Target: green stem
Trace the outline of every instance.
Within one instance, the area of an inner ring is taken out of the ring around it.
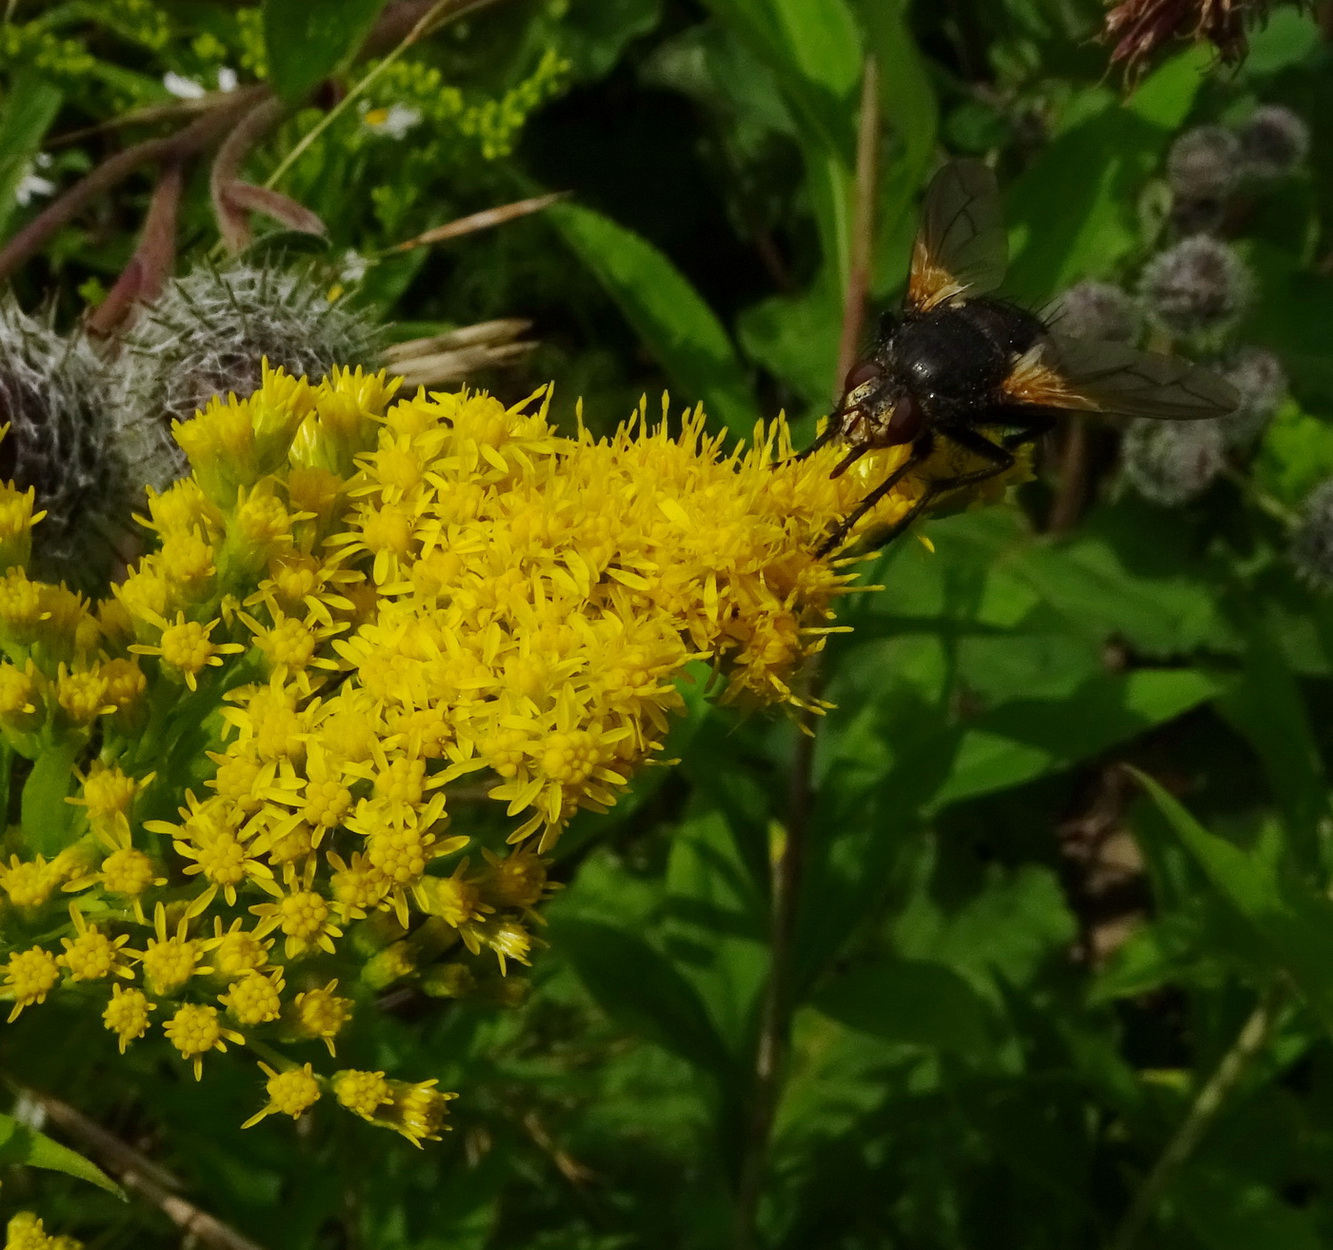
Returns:
[[[1264,994],[1209,1080],[1199,1091],[1186,1117],[1155,1163],[1107,1246],[1107,1250],[1132,1250],[1147,1226],[1165,1192],[1179,1170],[1193,1154],[1208,1128],[1253,1061],[1266,1046],[1282,995],[1274,990]]]
[[[387,68],[395,62],[431,28],[435,22],[451,8],[457,10],[449,17],[458,17],[492,0],[473,0],[472,4],[464,0],[437,0],[398,43],[349,90],[346,95],[311,128],[282,160],[263,185],[272,189],[321,134],[349,108]]]
[[[749,1117],[737,1193],[735,1233],[735,1250],[750,1250],[758,1244],[757,1215],[789,1048],[792,1013],[791,958],[813,790],[813,766],[816,727],[822,718],[807,710],[800,719],[800,734],[793,753],[785,837],[773,867],[770,915],[770,969],[755,1057]],[[822,669],[813,668],[808,677],[806,696],[810,703],[817,702],[823,687]]]

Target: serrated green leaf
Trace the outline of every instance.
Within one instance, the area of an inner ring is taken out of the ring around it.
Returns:
[[[262,13],[265,45],[271,83],[285,101],[296,104],[304,100],[311,90],[342,65],[361,44],[384,4],[384,0],[263,0]]]
[[[585,264],[599,278],[650,351],[656,356],[678,389],[674,397],[680,405],[702,401],[710,414],[739,436],[750,437],[758,412],[743,370],[724,327],[696,290],[663,253],[638,235],[590,209],[566,204],[549,208],[546,215]]]
[[[1208,832],[1188,811],[1154,779],[1135,769],[1131,769],[1176,835],[1229,906],[1244,921],[1254,941],[1254,958],[1266,964],[1271,974],[1286,974],[1327,1028],[1333,1032],[1333,901],[1298,878],[1279,876],[1270,856],[1249,852]]]
[[[129,1200],[123,1189],[88,1159],[41,1133],[27,1127],[10,1116],[0,1114],[0,1165],[24,1165],[56,1171],[87,1181],[125,1200]]]

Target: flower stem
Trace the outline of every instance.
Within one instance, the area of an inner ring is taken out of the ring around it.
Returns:
[[[432,29],[438,21],[456,19],[496,1],[494,0],[438,0],[420,17],[396,45],[355,84],[291,149],[264,183],[265,188],[273,188],[319,136],[350,107],[353,102],[391,65],[422,37]]]
[[[1107,1246],[1107,1250],[1132,1250],[1147,1226],[1164,1193],[1179,1170],[1193,1154],[1206,1131],[1251,1064],[1267,1043],[1282,996],[1275,990],[1264,994],[1209,1080],[1199,1091],[1187,1115],[1155,1163]]]
[[[735,1242],[736,1250],[749,1250],[757,1244],[756,1220],[789,1045],[792,1010],[790,978],[792,943],[804,863],[804,849],[811,806],[815,731],[820,718],[807,708],[799,721],[800,732],[793,754],[785,835],[773,866],[770,914],[770,970],[755,1056],[749,1120],[737,1193]],[[816,705],[823,687],[823,677],[817,656],[807,680],[806,700]]]

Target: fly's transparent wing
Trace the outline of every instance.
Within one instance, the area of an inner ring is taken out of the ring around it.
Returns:
[[[999,288],[1007,266],[1008,246],[996,180],[990,169],[978,161],[962,160],[945,165],[935,176],[927,190],[921,226],[913,251],[908,297],[909,308],[922,313],[949,299],[985,295]]]
[[[1018,358],[1000,388],[1008,401],[1048,408],[1100,413],[1121,418],[1143,417],[1166,420],[1200,420],[1228,415],[1238,407],[1240,398],[1230,385],[1208,370],[1176,357],[1143,352],[1118,343],[1049,337]]]
[[[1071,391],[1084,399],[1091,410],[1126,418],[1144,417],[1165,420],[1201,420],[1228,415],[1237,409],[1241,399],[1233,387],[1210,370],[1176,357],[1139,351],[1123,344],[1056,337],[1050,343],[1056,368]]]

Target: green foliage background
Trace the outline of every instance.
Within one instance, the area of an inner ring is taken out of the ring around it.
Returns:
[[[878,59],[883,123],[871,298],[888,307],[903,282],[920,189],[942,153],[994,156],[1013,232],[1012,295],[1038,307],[1078,278],[1130,279],[1157,241],[1163,153],[1185,124],[1241,118],[1260,101],[1289,103],[1314,129],[1308,170],[1247,203],[1237,239],[1259,282],[1241,337],[1280,354],[1294,392],[1254,455],[1188,509],[1160,509],[1119,488],[1107,446],[1095,442],[1096,497],[1071,533],[1044,532],[1059,468],[1053,456],[1015,505],[930,522],[934,553],[903,541],[866,572],[884,591],[855,598],[823,668],[835,708],[817,729],[808,810],[793,817],[791,779],[803,756],[793,724],[696,705],[668,751],[681,759],[606,817],[584,817],[558,849],[562,882],[527,1000],[513,1010],[397,997],[361,1044],[390,1064],[460,1090],[452,1136],[422,1153],[348,1117],[239,1130],[252,1072],[243,1056],[210,1058],[213,1079],[197,1086],[147,1045],[122,1057],[52,1002],[0,1030],[0,1068],[11,1085],[67,1101],[174,1174],[188,1200],[270,1250],[798,1247],[1030,1250],[1109,1245],[1164,1149],[1202,1103],[1215,1114],[1155,1200],[1141,1245],[1219,1250],[1310,1250],[1333,1243],[1333,858],[1329,797],[1333,608],[1294,575],[1281,514],[1333,471],[1333,296],[1324,223],[1333,204],[1331,56],[1313,21],[1279,8],[1235,74],[1216,73],[1204,51],[1175,49],[1128,99],[1106,73],[1096,0],[509,0],[452,23],[408,55],[439,78],[384,77],[371,103],[407,102],[426,116],[400,140],[370,135],[350,108],[279,184],[326,221],[334,254],[382,249],[451,218],[547,189],[574,192],[559,208],[453,243],[380,258],[363,291],[407,337],[501,315],[531,318],[542,345],[519,369],[477,379],[516,399],[552,376],[565,420],[582,394],[590,420],[607,426],[664,386],[737,432],[785,407],[808,438],[832,396],[849,252],[857,106],[864,58]],[[118,131],[53,142],[126,111],[170,102],[161,75],[268,72],[294,101],[327,75],[354,83],[347,59],[377,6],[338,0],[336,24],[302,27],[321,6],[76,1],[12,6],[0,48],[0,219],[10,236],[42,206],[13,202],[30,154],[49,150],[64,184],[123,144]],[[786,835],[802,837],[805,859],[786,974],[795,1018],[752,1240],[736,1197],[756,1156],[756,1065],[771,961],[771,864]],[[26,305],[53,297],[64,319],[111,285],[130,253],[151,187],[139,178],[63,229],[14,282]],[[142,1195],[125,1204],[81,1181],[19,1165],[6,1169],[0,1198],[100,1247],[174,1245],[182,1234]],[[261,182],[321,114],[307,105],[255,153],[249,175]],[[204,171],[194,172],[180,237],[199,256],[214,244]],[[1257,1017],[1258,1041],[1218,1107],[1208,1105],[1209,1079]],[[0,1159],[63,1166],[11,1122]]]

